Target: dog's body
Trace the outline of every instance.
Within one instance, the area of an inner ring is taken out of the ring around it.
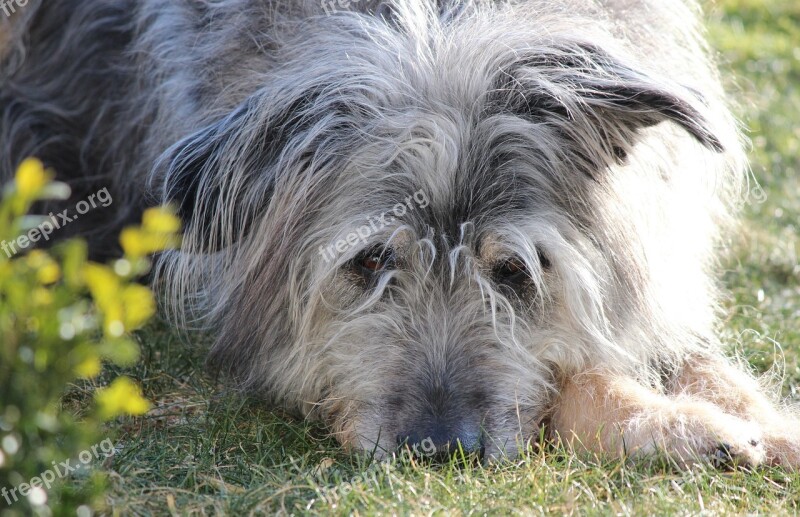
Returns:
[[[723,357],[715,332],[718,295],[712,273],[714,254],[746,177],[739,136],[696,25],[695,6],[679,0],[537,0],[429,5],[433,0],[337,3],[266,0],[74,0],[31,5],[1,23],[0,170],[5,178],[26,155],[38,156],[76,187],[76,197],[98,185],[112,189],[116,212],[70,228],[90,237],[97,252],[110,250],[109,238],[148,203],[175,201],[187,226],[182,250],[161,257],[159,271],[172,312],[186,324],[210,327],[217,338],[210,358],[238,384],[328,424],[345,446],[381,452],[428,438],[440,447],[460,446],[492,456],[514,453],[546,424],[549,434],[596,452],[646,454],[661,448],[683,463],[722,451],[749,463],[800,465],[800,442],[791,416],[768,397],[755,380]]]

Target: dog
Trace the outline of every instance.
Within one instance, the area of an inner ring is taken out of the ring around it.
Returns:
[[[317,0],[66,0],[55,2],[30,1],[1,22],[0,170],[5,179],[26,156],[39,157],[73,187],[73,200],[101,187],[110,189],[114,206],[71,224],[62,234],[87,237],[95,257],[116,254],[115,235],[147,206],[173,202],[185,226],[182,249],[159,255],[153,279],[178,327],[207,331],[215,337],[208,361],[235,386],[326,425],[346,449],[384,457],[424,442],[446,458],[458,451],[489,460],[515,457],[541,435],[577,451],[634,459],[662,453],[682,466],[704,461],[800,466],[800,426],[793,410],[725,351],[718,336],[722,295],[715,277],[716,259],[741,205],[748,176],[742,140],[701,31],[699,7],[689,0],[390,0],[329,3]]]

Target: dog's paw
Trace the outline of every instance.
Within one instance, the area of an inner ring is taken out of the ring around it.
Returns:
[[[705,423],[696,435],[697,443],[696,451],[701,459],[705,458],[714,467],[724,470],[741,467],[753,467],[763,464],[767,458],[766,451],[759,427],[755,424],[725,414],[725,418],[715,419],[713,424]]]
[[[767,458],[766,462],[771,465],[778,465],[788,470],[796,472],[800,471],[800,421],[795,418],[786,416],[779,419],[771,425],[767,425],[765,431],[764,440]]]
[[[656,448],[674,460],[679,467],[688,469],[698,464],[709,464],[720,469],[728,469],[740,467],[754,467],[765,463],[767,456],[761,429],[758,425],[721,412],[718,408],[704,404],[697,405],[693,404],[680,406],[667,418],[661,421],[661,441],[654,444]]]
[[[762,442],[756,439],[752,439],[744,443],[732,444],[727,442],[719,443],[714,451],[708,456],[711,464],[716,468],[722,470],[727,470],[739,467],[753,467],[759,465],[765,461],[766,457],[766,452]]]

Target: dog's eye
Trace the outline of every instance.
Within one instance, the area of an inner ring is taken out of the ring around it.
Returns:
[[[365,257],[361,260],[361,267],[369,271],[375,272],[379,271],[383,269],[384,263],[383,257],[376,254]]]
[[[506,283],[521,283],[530,277],[527,266],[520,258],[513,257],[504,261],[495,269],[495,273],[499,280]]]
[[[542,268],[546,270],[551,268],[551,263],[547,256],[540,250],[537,250],[539,260]]]
[[[394,257],[394,251],[390,248],[376,247],[361,254],[356,260],[356,265],[365,273],[372,274],[387,270],[393,269],[395,264]]]
[[[502,262],[495,268],[494,273],[498,281],[505,284],[514,285],[522,284],[531,278],[528,268],[524,261],[518,257],[512,257]],[[544,270],[551,268],[550,260],[539,250],[538,257],[541,265]]]

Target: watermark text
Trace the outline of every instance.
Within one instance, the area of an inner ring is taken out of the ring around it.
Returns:
[[[100,207],[107,207],[114,202],[106,187],[93,194],[91,194],[88,198],[77,203],[73,212],[67,209],[55,214],[51,212],[45,220],[24,234],[9,242],[4,240],[0,243],[0,247],[9,258],[41,240],[49,241],[53,233],[76,220],[91,210]]]

